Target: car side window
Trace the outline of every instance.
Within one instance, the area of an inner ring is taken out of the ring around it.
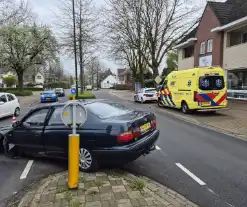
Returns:
[[[7,101],[6,95],[2,95],[0,98],[0,102],[2,102],[6,103]]]
[[[41,109],[37,111],[36,111],[29,116],[24,122],[25,122],[31,125],[32,126],[44,126],[45,120],[46,117],[49,110],[50,109]]]
[[[16,99],[10,94],[7,94],[8,100],[8,101],[12,101]]]
[[[57,107],[53,112],[49,120],[48,125],[48,126],[59,125],[63,125],[63,123],[61,117],[62,107]]]

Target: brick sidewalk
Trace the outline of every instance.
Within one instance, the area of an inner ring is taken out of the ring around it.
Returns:
[[[247,139],[247,102],[241,101],[232,100],[228,100],[228,106],[229,110],[223,110],[219,111],[215,114],[211,114],[205,113],[200,112],[188,115],[185,115],[180,112],[176,110],[172,110],[165,108],[163,108],[165,113],[166,112],[175,116],[183,117],[186,119],[188,119],[197,123],[201,123],[215,128],[223,131],[228,132],[237,136]],[[133,92],[129,91],[120,91],[112,90],[108,92],[110,93],[109,94],[115,95],[125,100],[133,101]]]
[[[41,181],[37,187],[30,189],[18,204],[18,207],[65,207],[70,206],[77,207],[81,206],[88,207],[137,207],[142,206],[159,207],[183,207],[181,206],[192,207],[197,206],[182,196],[172,190],[165,187],[145,177],[137,177],[123,171],[109,171],[90,174],[84,173],[80,173],[79,180],[79,186],[77,190],[67,190],[67,172],[57,174],[49,177]],[[11,206],[11,202],[10,204],[7,206]]]

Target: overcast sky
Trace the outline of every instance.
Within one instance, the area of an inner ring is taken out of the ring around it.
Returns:
[[[59,0],[29,0],[31,6],[34,12],[38,14],[38,21],[39,21],[43,23],[52,25],[52,24],[55,20],[54,13],[55,13],[59,12],[57,6],[59,2]],[[64,65],[65,71],[74,74],[74,60],[66,56],[61,56],[61,59]],[[105,67],[109,68],[113,71],[111,72],[116,72],[117,67],[120,67],[117,65],[112,61],[105,59],[100,60],[102,61],[105,66]],[[98,6],[99,7],[104,4],[104,0],[94,0],[97,7]],[[205,5],[206,1],[207,0],[194,0],[195,4]],[[52,29],[56,30],[54,27]]]
[[[53,23],[57,20],[56,19],[54,13],[59,13],[58,6],[59,0],[29,0],[30,5],[34,12],[38,14],[38,21],[41,23],[48,24],[52,26],[55,31],[56,29]],[[65,69],[68,73],[74,74],[74,59],[69,58],[65,55],[61,56],[62,61]],[[117,65],[112,61],[110,61],[106,59],[101,59],[101,60],[105,67],[109,68],[113,71],[111,72],[116,72],[116,69],[122,66]],[[96,7],[100,7],[103,3],[104,5],[104,0],[95,0]]]

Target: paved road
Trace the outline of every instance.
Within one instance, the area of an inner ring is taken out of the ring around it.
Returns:
[[[3,155],[0,155],[0,207],[5,206],[9,198],[17,192],[22,190],[29,185],[36,181],[53,173],[59,172],[63,171],[67,169],[67,162],[57,161],[58,160],[39,159],[35,158],[34,162],[32,157],[26,157],[19,159],[10,159]],[[31,107],[27,105],[21,105],[21,113],[17,120],[19,120],[33,107],[35,107],[40,104],[36,104]],[[0,126],[8,125],[12,123],[12,117],[7,117],[9,118],[0,119]],[[67,101],[67,97],[59,97],[59,102]],[[30,170],[26,176],[24,171],[30,165]]]
[[[201,206],[210,207],[247,206],[247,197],[245,196],[247,191],[247,159],[246,151],[247,143],[211,130],[199,127],[194,125],[177,119],[162,112],[162,109],[158,109],[150,104],[146,104],[142,105],[122,100],[114,96],[99,91],[95,93],[98,98],[106,98],[114,101],[119,102],[132,108],[136,108],[155,112],[157,117],[158,123],[161,133],[157,145],[157,150],[149,155],[142,157],[133,163],[125,166],[125,168],[135,173],[145,175],[156,180],[180,193]],[[14,193],[27,186],[33,182],[49,174],[61,171],[66,169],[66,163],[58,163],[54,161],[43,159],[35,159],[33,163],[29,157],[19,159],[9,159],[0,155],[0,206],[4,204],[4,201]],[[31,169],[25,177],[25,169],[28,165]],[[60,99],[61,103],[66,99]],[[26,178],[20,179],[21,175]]]
[[[160,130],[160,137],[157,144],[159,148],[149,156],[143,157],[130,165],[125,167],[134,172],[146,175],[154,179],[184,195],[189,199],[195,202],[201,206],[205,206],[212,207],[212,206],[223,207],[232,206],[243,207],[247,207],[247,155],[246,151],[247,147],[247,142],[213,131],[209,129],[200,127],[192,124],[175,118],[162,112],[162,109],[157,108],[151,104],[138,104],[122,100],[115,96],[110,95],[103,92],[96,92],[97,98],[105,98],[122,103],[132,108],[148,110],[155,112]]]

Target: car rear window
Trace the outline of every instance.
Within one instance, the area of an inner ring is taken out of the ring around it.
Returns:
[[[100,118],[103,119],[105,119],[118,116],[124,115],[131,112],[132,110],[125,107],[125,106],[115,103],[99,102],[96,102],[88,104],[87,103],[86,108],[89,110],[94,114]]]
[[[52,94],[56,91],[50,90],[52,91],[45,91],[42,93],[47,94]]]
[[[202,90],[220,90],[224,88],[225,87],[224,83],[224,79],[223,76],[203,76],[199,78],[199,88]]]

